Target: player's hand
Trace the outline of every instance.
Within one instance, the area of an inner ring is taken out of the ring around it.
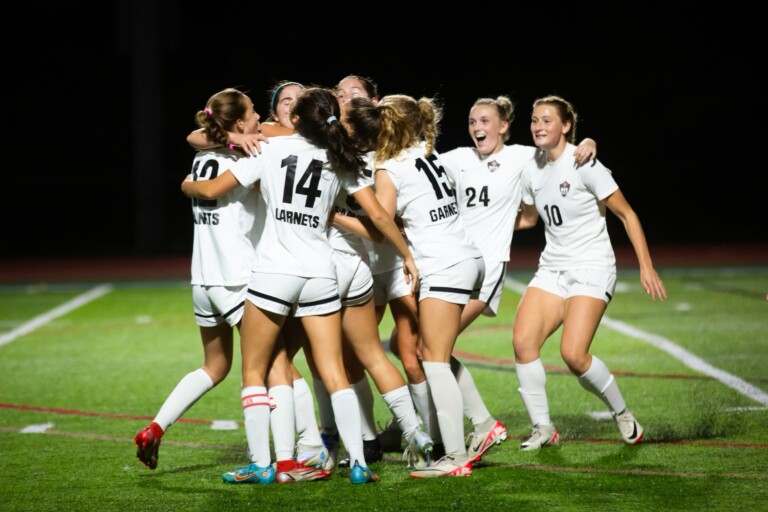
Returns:
[[[243,149],[248,155],[256,155],[261,153],[261,142],[267,143],[269,142],[267,137],[260,133],[254,134],[230,133],[229,137],[230,143]]]
[[[575,148],[574,154],[575,166],[580,166],[596,158],[596,142],[592,139],[586,138]]]

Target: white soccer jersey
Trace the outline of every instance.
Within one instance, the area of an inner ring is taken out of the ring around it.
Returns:
[[[378,169],[385,169],[397,190],[397,213],[402,219],[408,242],[416,264],[422,274],[427,275],[449,267],[463,260],[482,257],[482,254],[467,233],[461,221],[454,191],[437,152],[433,152],[430,156],[426,156],[424,144],[405,150],[396,157],[377,166],[377,172],[384,172]]]
[[[521,200],[520,181],[523,167],[535,157],[536,147],[510,144],[497,153],[485,157],[479,154],[475,147],[461,147],[441,154],[440,158],[454,184],[461,218],[468,233],[488,261],[509,261],[515,221]]]
[[[229,286],[244,285],[249,282],[252,258],[264,221],[264,209],[257,192],[251,188],[238,187],[216,200],[192,199],[192,209],[194,225],[194,233],[191,272],[191,284],[207,286]],[[213,150],[199,151],[194,158],[191,172],[195,181],[212,179],[228,170],[236,168],[240,159],[228,152]]]
[[[330,169],[325,150],[316,147],[299,134],[270,138],[270,144],[262,146],[262,153],[255,157],[241,160],[244,164],[236,167],[235,175],[243,186],[250,186],[257,181],[261,182],[260,189],[267,211],[264,230],[257,246],[252,267],[253,272],[288,274],[301,277],[319,277],[336,278],[335,267],[332,260],[332,249],[327,236],[328,221],[330,212],[342,185],[348,190],[353,190],[357,183],[356,177],[350,174],[337,174]]]
[[[609,170],[596,160],[591,164],[575,167],[573,154],[576,146],[569,144],[555,163],[547,163],[545,156],[538,157],[525,167],[521,182],[523,203],[535,206],[545,226],[546,245],[540,257],[539,267],[551,270],[563,270],[584,268],[615,269],[615,258],[606,225],[606,207],[601,201],[619,189]]]
[[[334,204],[334,208],[336,212],[353,217],[363,217],[368,215],[351,195],[366,187],[373,187],[373,168],[372,155],[368,155],[366,159],[366,167],[362,175],[358,177],[356,184],[348,190],[341,189]],[[329,227],[328,237],[334,250],[336,250],[350,254],[357,254],[367,259],[367,250],[363,242],[363,238],[358,235],[339,228],[331,224]]]

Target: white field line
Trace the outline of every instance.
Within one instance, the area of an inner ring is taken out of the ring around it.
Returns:
[[[646,332],[614,319],[604,316],[601,323],[612,329],[650,344],[666,352],[690,368],[709,376],[755,401],[768,407],[768,393],[737,377],[715,367],[666,338]],[[526,285],[507,276],[504,286],[521,294],[525,291]]]
[[[59,317],[64,315],[75,309],[112,291],[113,287],[109,284],[104,284],[96,287],[55,308],[32,319],[9,332],[0,335],[0,346],[10,343],[19,337],[27,334]]]

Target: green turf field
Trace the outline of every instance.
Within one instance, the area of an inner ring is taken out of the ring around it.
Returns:
[[[628,511],[707,510],[768,511],[768,301],[768,268],[679,268],[660,271],[670,298],[664,303],[653,302],[643,293],[635,273],[620,273],[617,292],[591,348],[613,372],[628,404],[647,431],[641,446],[624,446],[601,401],[581,388],[559,358],[557,333],[545,346],[543,353],[552,418],[561,433],[562,445],[533,452],[520,452],[517,445],[531,430],[518,393],[511,342],[512,323],[521,288],[532,274],[524,271],[509,274],[498,318],[480,318],[457,342],[456,353],[469,367],[490,411],[507,426],[511,438],[490,451],[469,478],[412,479],[396,452],[371,466],[382,478],[377,485],[352,486],[346,469],[337,469],[330,481],[268,486],[233,486],[222,483],[220,474],[246,464],[245,441],[239,397],[239,357],[229,378],[199,401],[163,438],[158,469],[150,471],[136,460],[132,436],[150,420],[181,377],[203,362],[198,330],[193,320],[190,288],[186,282],[138,282],[16,285],[0,287],[0,511],[83,510],[263,510],[286,511],[319,510],[543,510]],[[375,413],[383,426],[391,416],[380,399]],[[231,431],[213,428],[214,419],[237,423]],[[380,329],[385,339],[392,325],[388,316]],[[309,377],[301,353],[297,365]]]

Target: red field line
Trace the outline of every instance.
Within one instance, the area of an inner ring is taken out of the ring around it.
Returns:
[[[70,415],[107,418],[114,419],[125,419],[151,421],[154,417],[146,416],[94,412],[71,409],[52,408],[19,404],[0,403],[0,409],[7,409]],[[739,443],[704,441],[652,441],[644,440],[643,444],[699,446],[730,448],[768,448],[768,443]],[[564,441],[601,444],[606,443],[616,444],[621,442],[620,440],[612,439],[560,438]],[[180,418],[176,423],[207,424],[212,424],[214,420],[204,419],[190,419]],[[19,430],[8,427],[0,428],[4,431],[12,431]],[[525,437],[510,436],[510,439],[525,439]],[[237,421],[238,426],[243,426],[243,422]]]
[[[189,279],[192,259],[187,255],[169,255],[156,257],[135,257],[36,259],[31,258],[0,260],[0,283],[60,282],[96,280]],[[768,266],[768,243],[739,243],[728,245],[685,245],[651,246],[655,267],[736,266]],[[542,247],[519,247],[512,247],[508,270],[536,268]],[[637,266],[636,258],[631,246],[616,246],[615,250],[618,268],[633,268]]]

